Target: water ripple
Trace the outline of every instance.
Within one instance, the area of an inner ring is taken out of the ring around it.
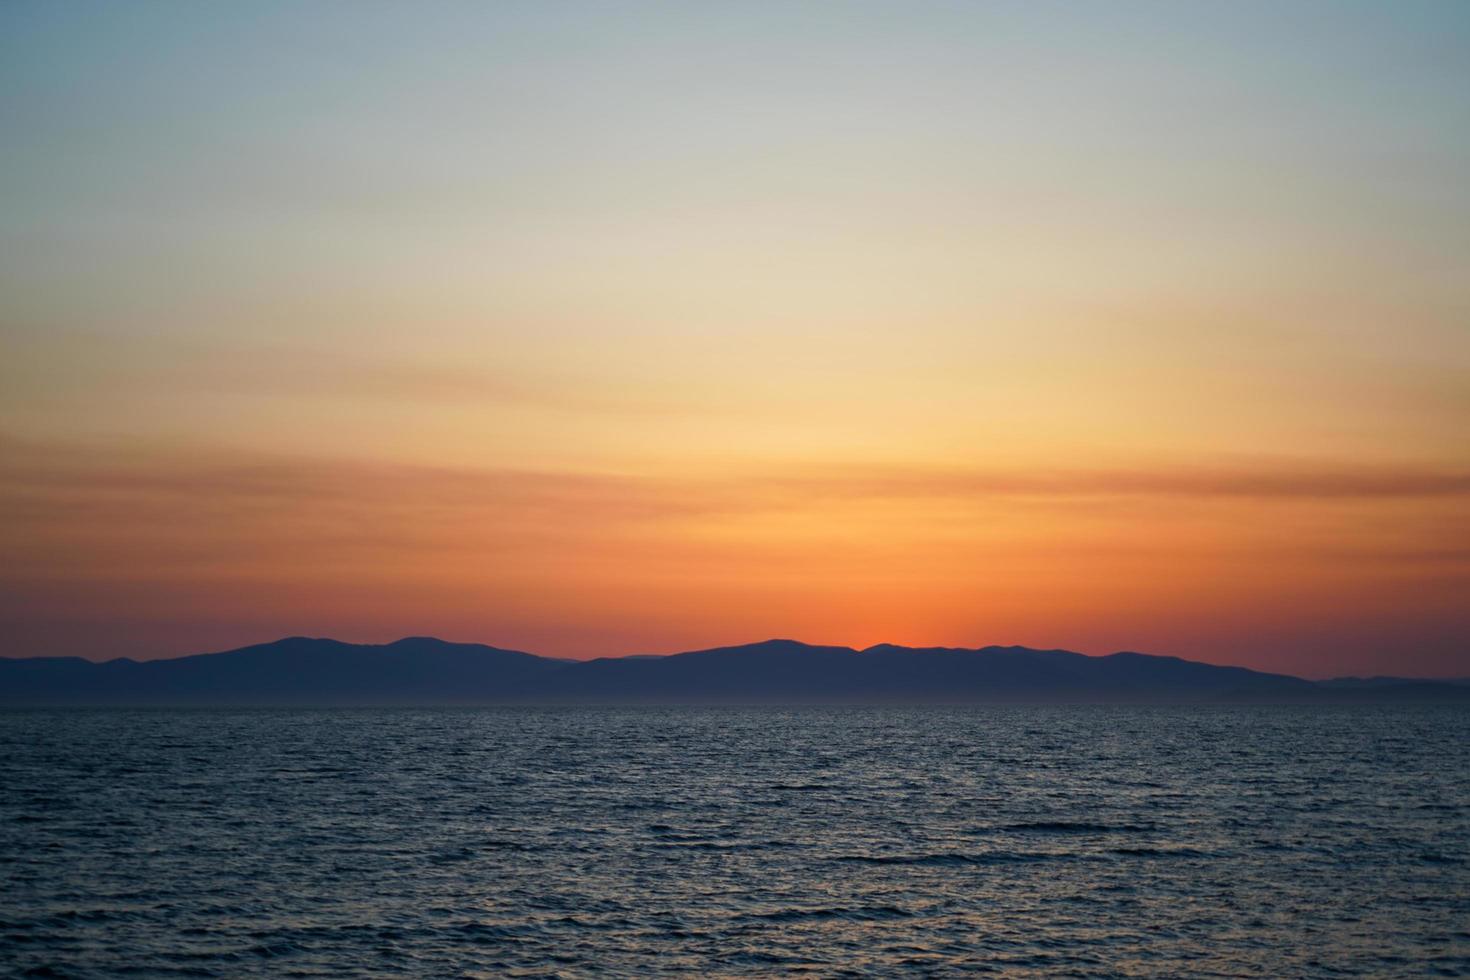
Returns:
[[[1470,712],[1463,707],[1163,708],[1022,707],[957,709],[528,709],[404,711],[0,711],[0,974],[47,977],[180,976],[866,976],[992,973],[1008,976],[1470,975]]]

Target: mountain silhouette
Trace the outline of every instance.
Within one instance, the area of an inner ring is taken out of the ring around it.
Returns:
[[[885,644],[861,650],[781,639],[677,654],[570,661],[481,645],[414,636],[384,645],[351,644],[329,639],[293,637],[224,652],[150,661],[119,659],[98,663],[74,657],[0,659],[0,704],[11,706],[78,705],[312,705],[792,703],[1167,702],[1307,702],[1470,701],[1470,684],[1383,677],[1315,682],[1291,676],[1129,652],[1100,656],[1022,647],[911,648]]]

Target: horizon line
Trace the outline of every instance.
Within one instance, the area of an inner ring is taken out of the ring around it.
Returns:
[[[862,654],[881,648],[918,652],[935,651],[975,652],[1012,650],[1043,653],[1062,653],[1097,659],[1127,655],[1172,660],[1310,681],[1398,679],[1415,681],[1460,682],[1468,678],[1452,675],[1385,674],[1329,674],[1306,676],[1236,664],[1194,659],[1174,654],[1160,654],[1131,649],[1116,650],[1105,653],[1092,653],[1060,647],[1031,646],[1021,643],[962,646],[935,644],[917,646],[886,641],[858,647],[845,644],[815,643],[790,637],[772,637],[761,640],[681,649],[666,653],[646,653],[607,654],[584,657],[554,656],[477,640],[452,640],[431,634],[415,633],[384,642],[357,642],[334,637],[293,634],[228,648],[143,658],[128,656],[94,659],[74,654],[0,654],[2,660],[78,660],[95,665],[123,662],[156,663],[227,654],[294,641],[327,642],[356,647],[390,647],[414,641],[428,641],[447,645],[480,647],[570,664],[583,664],[607,660],[665,659],[689,654],[786,644],[816,649],[827,649]]]

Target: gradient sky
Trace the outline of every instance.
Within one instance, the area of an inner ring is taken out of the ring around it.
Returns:
[[[1093,653],[1132,649],[1304,674],[1470,675],[1470,3],[937,3],[67,4],[13,0],[0,15],[0,655],[171,656],[303,633],[374,642],[422,632],[566,656],[659,652],[790,635],[815,642],[1061,646]]]

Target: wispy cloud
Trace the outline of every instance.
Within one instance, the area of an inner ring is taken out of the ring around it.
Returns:
[[[1112,469],[970,470],[959,468],[894,467],[887,469],[864,467],[830,469],[814,475],[789,478],[781,481],[794,488],[818,494],[867,497],[901,497],[1084,496],[1232,497],[1238,498],[1304,500],[1421,498],[1470,495],[1470,471],[1417,466],[1367,467],[1355,464],[1264,461],[1223,466],[1172,466],[1164,464],[1144,469]]]
[[[0,494],[57,500],[144,496],[251,501],[378,499],[420,505],[535,506],[567,509],[596,504],[631,518],[679,516],[716,511],[810,506],[825,501],[1098,497],[1234,498],[1264,501],[1405,500],[1470,496],[1470,471],[1417,466],[1376,467],[1291,462],[1126,469],[973,469],[914,466],[812,467],[800,470],[746,469],[691,477],[618,472],[435,466],[390,461],[319,458],[214,449],[92,443],[52,444],[0,436]]]
[[[1049,553],[1072,563],[1137,560],[1148,554],[1243,556],[1295,542],[1274,560],[1347,561],[1405,568],[1455,567],[1470,545],[1470,528],[1461,517],[1470,476],[1427,468],[1294,467],[1024,472],[909,468],[712,473],[701,476],[434,466],[371,460],[321,459],[160,445],[52,445],[0,437],[0,535],[8,543],[9,579],[118,573],[136,577],[189,568],[270,579],[311,565],[333,575],[436,576],[491,558],[555,578],[575,566],[635,569],[699,564],[705,572],[782,563],[798,556],[834,575],[848,575],[841,561],[901,560],[923,579],[956,559],[952,541],[984,542],[992,555],[1008,549],[1025,562]]]
[[[721,410],[707,399],[681,396],[668,383],[658,387],[616,382],[604,376],[484,354],[437,357],[430,352],[394,356],[277,342],[204,341],[157,334],[138,334],[124,338],[112,333],[67,328],[18,326],[12,323],[0,327],[10,364],[0,366],[0,379],[7,379],[15,398],[76,396],[90,403],[100,398],[156,397],[163,391],[176,400],[222,395],[258,399],[302,398],[385,404],[500,406],[559,413],[625,416],[703,415]]]

